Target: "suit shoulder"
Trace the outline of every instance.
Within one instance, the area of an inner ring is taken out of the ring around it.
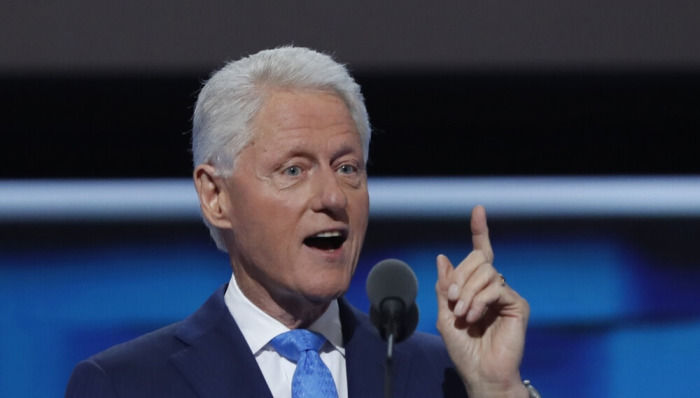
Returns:
[[[178,324],[173,324],[114,346],[94,355],[78,364],[73,371],[66,390],[66,398],[101,397],[129,397],[136,398],[173,396],[172,391],[177,390],[183,393],[189,389],[170,362],[170,358],[186,345],[175,336]]]
[[[183,347],[183,343],[175,337],[175,331],[180,323],[175,323],[143,335],[131,340],[113,346],[90,357],[89,360],[94,362],[103,367],[125,366],[126,365],[133,366],[133,362],[143,363],[144,361],[149,362],[158,358],[165,358],[177,350]]]

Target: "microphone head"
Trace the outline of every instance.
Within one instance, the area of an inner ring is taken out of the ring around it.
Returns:
[[[368,297],[371,303],[370,318],[383,339],[387,339],[389,334],[393,334],[395,342],[399,342],[409,337],[414,331],[417,325],[419,317],[418,309],[415,303],[418,288],[417,279],[411,268],[405,262],[395,259],[388,259],[382,261],[373,267],[368,276],[366,286]]]
[[[381,308],[382,302],[388,298],[397,298],[402,302],[406,309],[415,302],[418,286],[416,276],[410,267],[403,261],[396,259],[387,259],[380,262],[373,267],[368,276],[366,283],[366,291],[371,304],[377,308]]]

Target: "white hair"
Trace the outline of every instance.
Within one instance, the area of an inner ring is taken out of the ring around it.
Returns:
[[[279,89],[318,90],[335,94],[345,103],[361,137],[364,159],[367,163],[371,130],[367,113],[360,87],[350,75],[346,67],[336,62],[329,56],[306,48],[294,47],[282,47],[274,49],[265,50],[229,63],[212,75],[200,92],[193,115],[192,148],[194,165],[207,164],[214,166],[217,174],[227,177],[232,174],[238,154],[251,140],[254,132],[251,126],[254,118],[263,105],[271,90]],[[227,252],[221,232],[204,218],[205,222],[218,248]]]

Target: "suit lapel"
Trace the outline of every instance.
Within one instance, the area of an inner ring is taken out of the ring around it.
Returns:
[[[272,397],[257,363],[238,327],[228,311],[223,298],[226,286],[224,285],[196,312],[182,323],[175,335],[186,344],[186,348],[171,356],[170,360],[193,388],[200,398],[247,397]]]
[[[171,356],[170,360],[191,386],[199,398],[248,397],[273,398],[257,363],[238,327],[228,311],[224,301],[225,284],[214,293],[202,307],[183,322],[176,333],[176,337],[186,344],[185,348]],[[370,322],[367,316],[353,307],[342,297],[339,301],[344,344],[346,353],[346,366],[349,397],[383,397],[386,345]],[[393,383],[395,396],[403,396],[405,392],[410,358],[402,358],[401,353],[395,350],[394,378]],[[396,375],[403,375],[397,379]]]

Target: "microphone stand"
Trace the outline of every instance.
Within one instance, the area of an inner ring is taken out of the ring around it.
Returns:
[[[387,343],[387,351],[385,367],[384,398],[392,398],[393,396],[392,376],[393,372],[393,349],[394,341],[398,332],[398,317],[404,310],[404,305],[402,301],[397,299],[387,299],[382,304],[383,309],[388,316],[384,325]]]
[[[394,334],[392,333],[388,335],[387,342],[387,354],[385,366],[385,372],[384,395],[385,398],[392,398],[393,393],[392,388],[393,359],[393,352]]]

